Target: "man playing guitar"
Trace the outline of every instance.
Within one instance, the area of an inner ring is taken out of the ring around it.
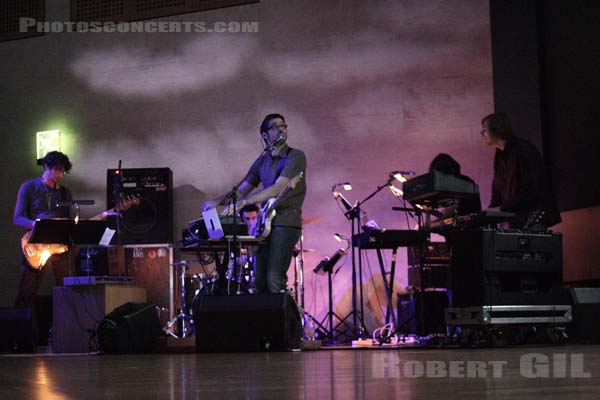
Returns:
[[[44,170],[42,176],[23,183],[19,189],[12,222],[17,226],[28,230],[32,230],[36,219],[59,218],[70,218],[70,208],[56,206],[60,202],[72,202],[71,192],[61,184],[64,174],[70,171],[72,165],[67,156],[59,151],[51,151],[42,160]],[[15,306],[22,307],[28,307],[32,306],[43,276],[43,271],[30,265],[24,256],[21,262],[22,274]],[[52,265],[55,273],[57,283],[62,285],[62,279],[67,273],[67,253],[52,255],[47,263]]]
[[[271,223],[271,229],[265,243],[256,253],[256,266],[255,285],[259,293],[279,293],[286,289],[287,275],[294,247],[301,235],[301,208],[305,197],[306,189],[305,180],[300,178],[296,184],[289,185],[296,176],[305,176],[306,158],[302,151],[290,148],[286,143],[287,137],[287,126],[283,116],[279,114],[269,114],[264,119],[260,128],[260,133],[266,147],[264,152],[254,161],[247,175],[237,188],[236,195],[237,201],[236,206],[238,210],[249,204],[260,204],[272,198],[280,197],[275,208],[276,214]],[[207,201],[202,205],[203,210],[215,207],[223,202],[224,196],[216,200]],[[230,204],[223,213],[229,215],[233,213],[233,205]],[[252,190],[262,184],[263,189],[251,194]]]
[[[41,282],[45,266],[52,265],[55,275],[57,285],[62,285],[63,279],[67,274],[68,258],[68,247],[61,244],[44,244],[28,243],[29,237],[37,219],[64,218],[70,218],[71,208],[69,204],[73,202],[71,192],[61,184],[62,178],[71,169],[72,165],[67,156],[57,151],[51,151],[42,160],[44,170],[42,176],[28,181],[22,184],[19,190],[13,216],[13,222],[17,226],[27,230],[21,241],[24,256],[21,261],[22,274],[15,306],[20,307],[32,307]],[[123,200],[117,205],[117,212],[124,211],[133,206],[139,204],[139,198],[128,198]],[[96,221],[104,219],[109,215],[114,215],[115,209],[111,209],[91,218]]]

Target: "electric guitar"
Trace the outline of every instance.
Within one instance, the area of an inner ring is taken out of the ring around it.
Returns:
[[[540,209],[536,209],[529,214],[528,217],[521,230],[525,231],[529,231],[530,230],[534,227],[541,222],[545,215],[545,211]]]
[[[33,230],[25,232],[21,239],[21,245],[22,251],[29,265],[34,269],[41,270],[52,255],[64,253],[69,250],[68,246],[63,244],[29,243],[29,239]],[[103,212],[89,219],[92,220],[104,220],[109,216],[119,212],[122,212],[134,206],[139,205],[140,201],[139,197],[134,197],[128,196],[128,197],[120,201],[119,205]]]
[[[265,238],[271,233],[271,224],[276,215],[276,207],[285,194],[291,189],[295,188],[303,177],[303,172],[301,172],[290,180],[290,181],[277,196],[269,199],[264,203],[259,212],[256,220],[250,229],[250,234],[257,238]]]

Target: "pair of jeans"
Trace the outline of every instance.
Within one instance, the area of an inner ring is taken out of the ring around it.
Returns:
[[[63,286],[63,278],[67,276],[68,257],[68,253],[52,255],[48,260],[45,267],[41,270],[32,268],[24,257],[20,262],[22,271],[17,297],[15,303],[15,307],[29,307],[33,306],[39,288],[42,280],[43,276],[51,265],[54,271],[56,286]]]
[[[278,293],[286,289],[287,279],[287,271],[289,268],[293,253],[294,248],[301,235],[301,229],[297,227],[279,226],[274,226],[264,245],[260,248],[256,254],[255,281],[256,290],[260,293]]]

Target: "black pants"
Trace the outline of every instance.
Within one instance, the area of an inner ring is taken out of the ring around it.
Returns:
[[[64,253],[51,256],[47,262],[46,266],[41,270],[33,269],[28,263],[24,257],[20,263],[22,271],[17,297],[15,303],[15,307],[33,307],[37,293],[44,275],[48,269],[50,264],[54,270],[57,286],[63,286],[63,278],[67,276],[68,253]]]

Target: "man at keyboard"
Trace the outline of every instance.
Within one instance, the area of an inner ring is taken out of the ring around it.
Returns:
[[[272,198],[280,196],[275,207],[276,215],[271,222],[271,229],[264,245],[257,251],[256,260],[255,285],[259,293],[279,293],[286,290],[287,274],[294,247],[301,235],[301,208],[305,197],[306,189],[305,179],[301,179],[293,188],[290,182],[300,175],[305,177],[306,161],[305,154],[300,150],[287,146],[287,125],[283,116],[279,114],[269,114],[264,119],[260,127],[260,134],[266,150],[254,161],[247,175],[237,189],[236,195],[237,201],[235,206],[239,210],[249,204],[261,204]],[[216,200],[207,201],[202,205],[203,211],[223,203],[225,195]],[[229,205],[222,214],[230,215],[233,211],[233,204]],[[250,193],[261,184],[264,189]]]
[[[472,183],[476,183],[471,178],[461,173],[461,166],[454,158],[449,155],[444,153],[439,153],[431,162],[429,168],[429,172],[437,171]],[[452,217],[454,216],[455,210],[457,215],[462,215],[480,212],[481,208],[479,193],[476,193],[459,201],[455,206],[447,207],[438,217],[441,219]]]
[[[502,113],[494,113],[483,118],[481,133],[484,145],[496,148],[494,163],[494,175],[492,185],[492,196],[489,208],[495,210],[514,212],[517,216],[515,222],[510,226],[516,228],[522,228],[532,223],[531,218],[540,219],[533,222],[549,227],[561,221],[560,215],[554,202],[554,198],[547,183],[545,169],[542,157],[537,148],[529,141],[515,136],[511,123],[507,115]],[[536,213],[540,217],[535,217]]]

